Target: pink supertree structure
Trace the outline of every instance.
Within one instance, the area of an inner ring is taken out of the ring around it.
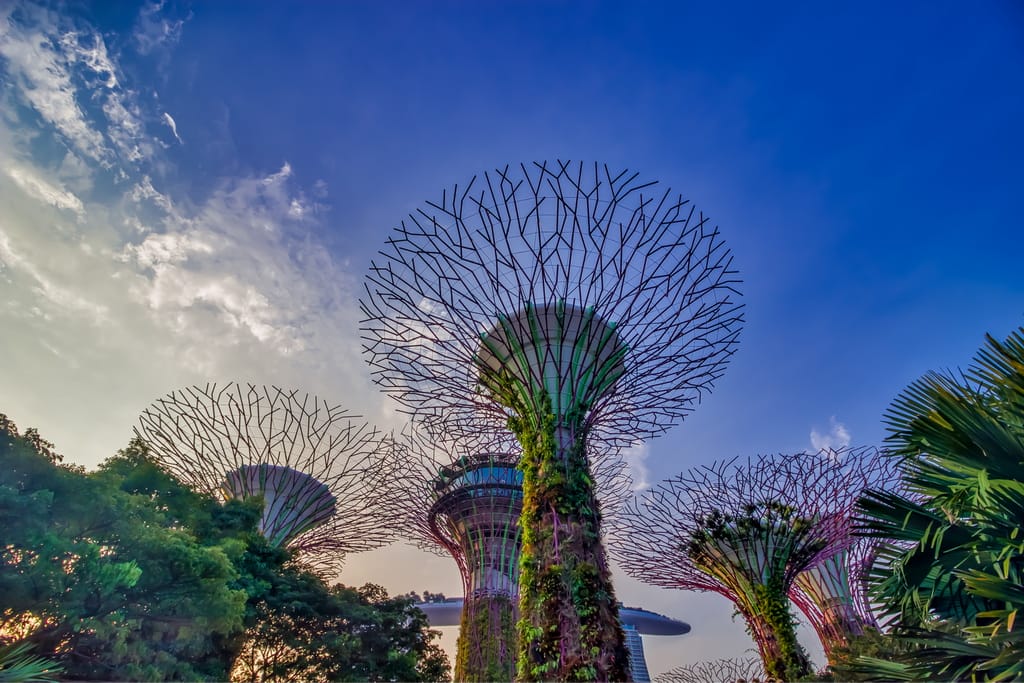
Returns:
[[[805,616],[818,635],[827,658],[832,661],[835,648],[848,645],[851,639],[864,634],[866,628],[878,629],[878,624],[871,608],[867,591],[867,576],[875,561],[879,539],[864,536],[852,535],[847,546],[798,575],[790,592],[790,598]],[[891,490],[901,485],[896,458],[888,457],[883,450],[867,448],[851,449],[834,454],[839,465],[849,471],[848,488],[833,491],[832,495],[843,498],[850,510],[866,489]],[[852,521],[848,516],[846,533],[852,533]]]
[[[338,572],[346,554],[372,549],[390,542],[394,536],[392,509],[382,497],[388,477],[380,433],[356,415],[315,396],[298,391],[248,384],[229,383],[187,387],[159,399],[143,412],[135,431],[148,445],[155,459],[171,473],[197,490],[227,499],[260,496],[265,504],[258,528],[271,545],[286,547],[313,566],[330,573]]]
[[[786,680],[810,674],[810,662],[796,639],[795,621],[789,605],[789,594],[800,574],[849,549],[852,543],[850,518],[853,502],[845,492],[860,486],[862,472],[843,463],[845,455],[852,459],[856,453],[849,449],[808,454],[763,456],[742,461],[733,459],[691,469],[659,484],[631,503],[614,521],[615,554],[625,572],[645,582],[665,587],[716,592],[734,603],[757,647],[768,676]]]

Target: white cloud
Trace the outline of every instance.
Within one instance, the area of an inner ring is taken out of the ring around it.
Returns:
[[[8,165],[4,170],[20,189],[30,196],[58,208],[72,211],[80,217],[84,215],[84,207],[82,201],[74,194],[59,186],[49,182],[38,175],[30,167]]]
[[[644,442],[636,442],[631,446],[621,451],[621,457],[628,467],[630,477],[632,480],[632,491],[637,492],[642,491],[650,487],[649,474],[649,469],[646,462],[649,455],[649,446]]]
[[[79,61],[92,71],[105,79],[102,81],[102,85],[108,89],[116,88],[118,84],[115,65],[109,56],[105,43],[100,35],[93,32],[89,32],[83,35],[76,31],[69,31],[60,36],[59,42],[66,56],[72,61]]]
[[[837,421],[836,416],[831,416],[829,422],[829,430],[825,433],[819,433],[816,429],[812,429],[810,435],[811,446],[817,451],[828,449],[834,450],[847,447],[851,441],[851,436],[845,425]]]
[[[140,54],[147,55],[158,49],[173,46],[180,38],[185,20],[171,20],[161,15],[164,5],[164,1],[145,4],[141,9],[135,25],[132,37]]]
[[[102,108],[108,122],[107,131],[108,136],[120,154],[122,160],[136,164],[148,156],[148,152],[152,151],[150,144],[143,139],[144,129],[137,104],[115,92],[111,92],[107,96]]]
[[[0,262],[9,268],[20,272],[29,278],[32,291],[53,306],[74,314],[85,314],[90,322],[95,325],[103,323],[108,317],[108,308],[77,293],[73,288],[60,285],[47,273],[15,249],[9,237],[0,225]]]
[[[210,241],[199,234],[155,234],[147,236],[144,241],[137,245],[126,245],[122,260],[133,260],[143,268],[154,269],[170,264],[181,263],[187,260],[191,254],[210,254],[214,252],[214,248]]]
[[[139,98],[97,31],[50,12],[20,9],[0,15],[0,77],[5,83],[7,101],[25,106],[39,115],[0,115],[0,147],[7,152],[0,164],[0,326],[12,351],[0,358],[0,406],[43,428],[59,443],[76,444],[74,457],[90,464],[124,444],[126,437],[114,434],[103,441],[98,425],[129,424],[149,401],[184,384],[229,379],[274,382],[328,395],[346,386],[344,399],[353,410],[380,417],[384,401],[370,386],[359,350],[355,281],[316,238],[318,199],[327,194],[322,182],[307,191],[299,187],[287,162],[277,171],[254,176],[221,178],[205,196],[177,196],[175,170],[152,142],[156,137],[146,125],[177,127],[155,97]],[[67,148],[53,156],[52,145],[35,144],[46,136]],[[40,149],[52,150],[46,158],[32,154]]]
[[[77,37],[74,33],[59,35],[56,29],[56,17],[42,10],[38,10],[33,14],[50,29],[48,34],[36,27],[28,27],[14,21],[13,13],[7,16],[3,30],[0,34],[0,55],[6,59],[9,72],[19,86],[18,91],[26,102],[60,133],[71,145],[93,160],[103,161],[109,158],[102,134],[89,124],[76,98],[77,91],[70,69],[71,65],[81,57],[95,70],[101,68],[97,49],[81,51],[77,48]]]
[[[162,117],[163,121],[170,129],[175,138],[180,144],[184,144],[181,138],[178,133],[176,123],[172,116],[168,112],[163,112]]]
[[[153,148],[144,135],[144,125],[135,93],[123,87],[118,76],[119,70],[100,34],[92,29],[66,26],[67,20],[43,9],[25,5],[19,8],[18,21],[13,11],[5,17],[0,35],[0,53],[7,61],[7,67],[20,100],[56,129],[70,147],[106,168],[115,170],[118,177],[127,177],[126,169],[113,169],[118,159],[131,165],[141,162]],[[105,120],[92,120],[87,106],[99,101]]]

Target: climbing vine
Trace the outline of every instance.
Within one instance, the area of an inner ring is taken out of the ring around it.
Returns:
[[[455,681],[510,681],[515,676],[516,652],[515,606],[511,598],[505,595],[484,595],[472,597],[467,596],[463,611],[456,651],[455,667],[453,672]]]
[[[757,629],[768,636],[759,644],[767,675],[775,679],[786,681],[797,680],[810,674],[811,668],[807,655],[797,639],[795,622],[789,603],[787,592],[779,580],[774,580],[769,584],[753,585],[753,598],[750,610],[753,616],[748,619],[748,632],[752,637],[756,636],[755,629],[749,623],[754,620],[762,622],[763,628]]]
[[[628,679],[628,657],[600,535],[601,518],[587,459],[580,411],[558,422],[550,409],[550,400],[542,394],[542,413],[510,418],[509,426],[523,447],[524,494],[522,515],[523,547],[521,551],[519,645],[517,676],[519,680],[600,681]]]
[[[687,551],[696,566],[731,587],[735,597],[738,612],[745,618],[748,632],[757,645],[767,675],[773,679],[788,681],[802,678],[811,674],[811,666],[805,651],[797,640],[795,620],[790,607],[788,593],[796,568],[805,566],[809,558],[820,550],[823,542],[813,537],[813,525],[809,519],[800,516],[794,507],[774,501],[745,505],[740,514],[732,515],[716,509],[700,519],[700,531],[688,541]]]

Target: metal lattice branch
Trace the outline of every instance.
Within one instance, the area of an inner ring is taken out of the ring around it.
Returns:
[[[867,589],[868,574],[876,559],[876,551],[881,539],[854,535],[848,547],[798,575],[790,592],[790,596],[796,606],[801,610],[817,633],[828,657],[836,646],[847,645],[851,637],[861,635],[865,627],[878,628],[878,623],[871,607]],[[835,493],[846,498],[845,503],[851,510],[856,501],[866,489],[892,491],[902,488],[897,460],[881,450],[866,448],[846,454],[842,464],[858,473],[855,479],[858,485]]]
[[[719,377],[735,346],[742,318],[730,253],[706,217],[681,197],[625,171],[616,173],[603,166],[562,163],[501,168],[445,193],[405,219],[371,268],[362,301],[365,346],[377,382],[436,434],[476,430],[481,414],[495,431],[505,428],[509,408],[494,401],[480,375],[489,363],[495,368],[518,349],[508,341],[536,324],[538,317],[559,323],[548,325],[546,343],[521,355],[519,370],[533,386],[551,388],[543,369],[557,369],[560,383],[553,404],[586,405],[588,426],[605,439],[627,444],[661,432],[684,417]],[[604,386],[565,377],[575,362],[572,355],[608,360]],[[556,327],[564,345],[549,338]],[[596,332],[607,327],[616,339]]]
[[[860,452],[847,449],[807,454],[769,456],[739,464],[735,459],[693,469],[660,484],[635,502],[621,515],[615,533],[619,545],[617,556],[626,572],[645,582],[663,586],[717,592],[732,601],[745,620],[767,673],[776,678],[800,677],[810,673],[810,663],[796,639],[795,624],[789,611],[789,595],[797,576],[850,547],[852,540],[851,515],[854,501],[865,484],[865,472],[854,464]]]
[[[802,572],[852,545],[850,517],[857,491],[863,490],[866,472],[850,465],[869,449],[824,450],[816,454],[777,455],[743,460],[733,459],[695,468],[663,482],[635,500],[616,519],[612,533],[616,558],[627,573],[641,580],[658,586],[716,592],[734,600],[737,582],[760,581],[783,551],[801,559],[798,564],[788,563],[782,568],[787,586]],[[705,533],[708,520],[718,514],[741,518],[762,513],[768,503],[791,509],[806,525],[797,535],[784,528],[764,529],[764,533],[749,535],[749,542],[722,549],[722,558],[713,574],[691,556],[690,542]]]
[[[148,444],[154,457],[172,474],[199,491],[229,498],[259,495],[265,499],[260,529],[272,544],[288,546],[308,562],[328,570],[338,570],[346,554],[376,548],[393,540],[395,524],[390,507],[380,494],[388,478],[378,431],[346,410],[309,394],[270,387],[232,383],[188,387],[161,398],[143,412],[135,433]]]
[[[655,683],[767,683],[768,679],[761,663],[757,658],[737,658],[703,661],[690,665],[677,667],[655,677]]]

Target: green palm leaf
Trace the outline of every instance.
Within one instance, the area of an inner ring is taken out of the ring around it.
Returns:
[[[58,680],[58,674],[63,670],[60,666],[50,660],[31,654],[32,644],[21,642],[8,645],[0,646],[0,683],[47,683]]]
[[[892,457],[900,458],[904,493],[870,491],[859,501],[858,533],[885,539],[872,574],[873,593],[896,637],[911,646],[897,663],[860,658],[861,671],[892,679],[930,679],[1012,680],[1024,676],[1024,618],[1018,619],[1024,608],[1024,369],[1024,332],[1021,328],[1002,343],[989,336],[970,369],[963,374],[930,373],[910,385],[894,402],[886,416]]]

